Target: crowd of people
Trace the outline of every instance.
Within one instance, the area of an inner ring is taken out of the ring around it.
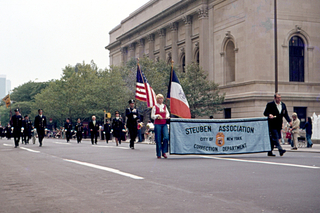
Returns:
[[[283,149],[280,143],[282,140],[282,144],[284,144],[284,132],[286,133],[286,137],[291,145],[293,151],[298,149],[298,139],[300,136],[300,121],[295,111],[292,115],[292,119],[289,117],[287,109],[285,104],[281,100],[281,96],[278,92],[274,96],[274,100],[268,103],[265,108],[264,115],[268,117],[268,121],[270,136],[271,147],[271,151],[268,152],[268,156],[274,157],[273,151],[274,147],[278,147],[279,155],[282,156],[287,150]],[[306,133],[307,145],[308,148],[312,148],[313,144],[311,140],[312,130],[312,122],[310,117],[308,117],[307,121],[302,129],[306,129]],[[287,120],[288,124],[285,130],[283,128],[283,116]]]
[[[22,139],[22,143],[28,144],[30,139],[33,138],[33,143],[35,143],[35,138],[38,137],[39,147],[42,147],[45,136],[56,138],[65,138],[67,143],[73,138],[77,138],[77,143],[81,143],[84,134],[85,138],[88,132],[91,138],[91,144],[96,146],[99,134],[103,134],[107,144],[113,135],[117,146],[129,136],[130,138],[129,146],[132,150],[138,136],[138,143],[143,141],[144,136],[155,134],[155,136],[157,159],[162,157],[167,158],[168,146],[168,128],[166,122],[166,120],[170,118],[169,113],[163,102],[163,95],[159,94],[157,97],[157,104],[153,107],[151,117],[156,120],[155,125],[149,120],[145,128],[138,110],[135,107],[135,100],[129,100],[129,107],[125,110],[126,121],[121,117],[119,111],[115,111],[115,116],[112,121],[112,124],[108,119],[102,127],[97,120],[95,115],[92,116],[87,129],[83,124],[79,118],[74,128],[69,117],[68,119],[67,117],[63,128],[51,130],[51,134],[49,134],[50,130],[47,129],[47,121],[46,116],[43,115],[43,110],[39,108],[38,114],[35,118],[33,124],[27,114],[23,119],[18,109],[15,109],[15,114],[12,116],[11,121],[4,130],[0,125],[0,137],[6,136],[9,140],[13,136],[16,149],[19,145],[21,137]],[[144,134],[141,129],[146,129]]]
[[[132,150],[138,136],[138,142],[143,142],[143,136],[146,139],[154,135],[154,140],[156,144],[156,157],[160,159],[162,157],[167,159],[169,137],[167,120],[171,118],[167,107],[163,102],[164,98],[162,94],[156,95],[156,102],[151,111],[151,118],[155,121],[152,123],[150,119],[145,128],[141,119],[138,109],[135,109],[135,100],[129,100],[129,107],[125,110],[126,122],[122,118],[119,111],[115,111],[115,116],[110,124],[109,120],[102,126],[98,123],[94,114],[89,123],[88,128],[82,124],[79,118],[74,128],[69,118],[67,118],[64,127],[59,130],[57,129],[52,137],[62,137],[66,138],[67,144],[73,138],[77,138],[77,143],[81,143],[84,134],[85,138],[88,130],[91,136],[91,141],[92,145],[96,145],[98,141],[98,135],[103,134],[107,144],[112,135],[115,140],[117,146],[123,141],[125,141],[128,133],[130,139],[129,146]],[[273,101],[267,103],[264,114],[268,119],[268,123],[270,135],[271,150],[266,154],[269,156],[274,156],[273,151],[274,147],[278,147],[279,155],[283,156],[286,151],[280,144],[284,144],[285,137],[291,145],[293,150],[298,150],[298,140],[300,132],[300,121],[296,113],[292,113],[292,118],[290,118],[285,104],[281,100],[281,94],[275,93]],[[37,134],[40,148],[47,131],[47,120],[43,113],[42,109],[38,109],[38,114],[35,118],[33,123],[26,114],[23,119],[18,109],[16,109],[10,123],[4,128],[0,124],[0,137],[14,138],[15,148],[19,147],[20,138],[22,138],[22,143],[28,144],[32,137],[35,144],[35,135]],[[312,121],[309,116],[303,128],[306,130],[306,139],[308,148],[312,148],[313,144],[311,140],[312,130]],[[284,128],[283,121],[284,116],[288,123]],[[145,129],[144,133],[141,130]]]

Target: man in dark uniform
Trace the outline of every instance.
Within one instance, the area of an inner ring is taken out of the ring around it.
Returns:
[[[64,126],[65,130],[65,132],[67,143],[68,143],[71,137],[72,124],[71,123],[69,118],[67,118]]]
[[[1,124],[0,125],[0,137],[2,140],[4,130]]]
[[[281,139],[281,133],[283,118],[284,116],[291,126],[291,120],[288,114],[286,106],[282,101],[281,103],[281,95],[277,93],[274,96],[274,101],[268,103],[265,108],[264,115],[268,117],[268,123],[270,135],[271,151],[268,152],[268,156],[272,156],[272,157],[276,156],[272,153],[274,146],[275,145],[276,145],[279,151],[280,156],[284,156],[282,155],[287,151],[283,149],[282,148],[279,142],[279,139]]]
[[[15,145],[15,147],[16,149],[19,145],[20,138],[21,136],[22,120],[22,116],[20,114],[18,109],[15,109],[15,115],[12,116],[12,121],[13,133]]]
[[[89,124],[89,128],[91,135],[91,139],[92,145],[97,144],[97,137],[99,129],[99,125],[96,120],[96,117],[94,116],[92,116],[92,120]]]
[[[12,131],[10,123],[8,123],[5,129],[6,136],[9,141],[11,138],[11,131]]]
[[[27,144],[28,144],[31,137],[32,129],[32,123],[29,119],[28,115],[26,115],[24,116],[23,125],[23,129],[24,127],[23,134],[23,139],[26,145]]]
[[[42,142],[45,135],[45,130],[47,125],[46,121],[46,117],[43,114],[43,113],[42,109],[39,109],[38,112],[39,114],[35,117],[34,126],[36,129],[38,134],[39,144],[40,148],[42,146]]]
[[[109,139],[110,141],[110,136],[111,126],[109,120],[107,120],[105,125],[104,123],[104,132],[106,140],[106,142],[107,144]]]
[[[77,123],[75,127],[77,140],[77,143],[81,143],[82,138],[83,126],[81,122],[80,118],[78,118]]]
[[[133,149],[134,149],[134,143],[137,136],[137,121],[139,118],[139,114],[138,110],[134,107],[135,101],[133,100],[129,100],[129,103],[130,107],[126,109],[127,125],[128,130],[129,128],[130,140],[130,148]]]

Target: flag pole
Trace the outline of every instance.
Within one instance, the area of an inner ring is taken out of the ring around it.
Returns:
[[[172,59],[171,61],[171,70],[169,83],[168,87],[169,85],[171,90],[172,77],[173,73],[173,65],[174,61]],[[167,99],[169,98],[166,98],[165,105],[167,105]],[[171,95],[171,91],[167,91],[170,92],[170,97]]]
[[[137,66],[139,67],[139,71],[141,78],[143,82],[143,84],[145,84],[144,79],[142,75],[141,70],[139,63],[139,58],[137,58]],[[135,103],[135,108],[136,106],[136,101]]]
[[[12,115],[11,104],[10,93],[8,93],[10,102],[10,125],[14,125],[12,123]]]
[[[142,75],[141,70],[139,63],[139,58],[137,58],[138,64],[137,64],[139,68],[141,79],[142,77],[143,84],[145,84],[144,79]]]

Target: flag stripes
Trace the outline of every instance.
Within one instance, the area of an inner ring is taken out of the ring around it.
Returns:
[[[153,89],[152,88],[148,82],[144,74],[140,68],[139,64],[137,67],[137,73],[136,80],[137,78],[136,85],[136,91],[135,98],[138,100],[145,102],[147,102],[147,107],[150,108],[154,106],[156,102],[156,96]]]

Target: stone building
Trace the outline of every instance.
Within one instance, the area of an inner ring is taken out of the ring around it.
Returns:
[[[261,117],[267,102],[273,100],[273,95],[275,91],[275,54],[274,23],[274,0],[151,0],[132,13],[110,32],[110,42],[106,49],[110,51],[110,65],[119,65],[131,58],[146,56],[155,60],[164,60],[168,62],[172,59],[179,65],[180,71],[184,72],[185,65],[194,62],[198,62],[202,68],[208,72],[209,79],[220,85],[221,92],[225,94],[224,111],[214,116],[217,118]],[[291,113],[296,110],[303,123],[306,116],[311,116],[313,112],[320,114],[320,0],[277,0],[277,12],[278,90]]]

